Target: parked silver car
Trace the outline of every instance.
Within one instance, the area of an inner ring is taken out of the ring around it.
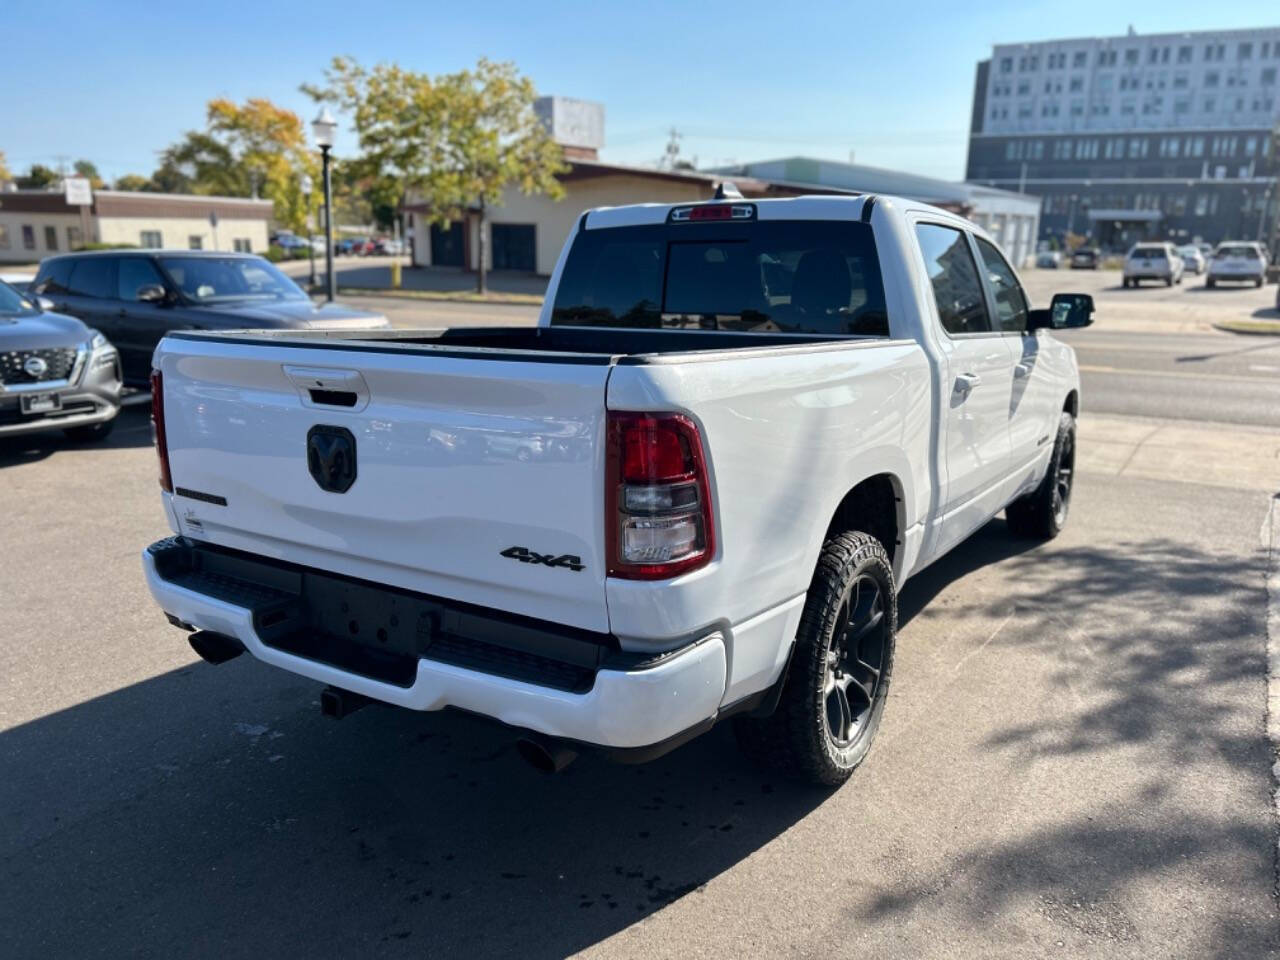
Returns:
[[[1170,286],[1182,281],[1185,268],[1183,260],[1174,247],[1168,243],[1143,243],[1135,246],[1130,250],[1124,262],[1122,283],[1124,287],[1136,287],[1144,280],[1159,280]]]
[[[25,296],[7,283],[0,282],[0,436],[61,428],[70,439],[78,441],[98,441],[109,435],[120,406],[121,368],[117,352],[102,334],[73,317],[45,311],[36,299]]]
[[[1199,247],[1195,245],[1186,245],[1178,248],[1179,255],[1183,258],[1185,270],[1198,276],[1204,273],[1207,262]]]
[[[1258,287],[1262,286],[1264,282],[1266,260],[1262,245],[1255,242],[1227,242],[1218,245],[1209,263],[1205,286],[1211,288],[1220,282],[1234,282],[1251,283]]]

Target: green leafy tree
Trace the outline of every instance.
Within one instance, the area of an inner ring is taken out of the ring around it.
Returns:
[[[91,187],[95,190],[104,188],[106,183],[101,176],[95,164],[88,160],[80,159],[72,166],[76,175],[89,180]]]
[[[532,108],[536,93],[531,81],[519,73],[513,64],[480,60],[475,68],[434,78],[390,64],[367,69],[351,58],[337,57],[326,73],[326,86],[302,88],[317,99],[334,102],[351,117],[362,153],[356,164],[373,181],[372,200],[374,207],[390,201],[399,207],[410,190],[428,206],[427,220],[444,225],[469,210],[478,210],[481,228],[476,289],[486,292],[485,242],[488,209],[501,202],[504,191],[513,185],[526,194],[544,193],[558,200],[564,193],[556,175],[567,170],[562,152]]]
[[[121,191],[129,191],[134,192],[147,191],[152,182],[146,177],[136,174],[125,174],[115,180],[113,184],[113,189]]]
[[[12,175],[9,168],[3,151],[0,151],[0,184],[12,180]]]
[[[318,164],[314,153],[307,146],[304,125],[297,115],[264,99],[249,99],[240,105],[222,98],[208,103],[206,130],[192,131],[162,153],[160,165],[151,179],[152,188],[160,192],[190,192],[207,195],[245,196],[260,195],[273,202],[275,220],[292,230],[305,230],[320,199],[313,195],[309,209],[299,183],[303,173],[318,178]]]
[[[63,178],[54,170],[41,164],[32,164],[27,175],[16,178],[18,186],[24,189],[47,189],[61,182]]]

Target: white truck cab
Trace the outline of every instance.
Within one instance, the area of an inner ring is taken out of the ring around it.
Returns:
[[[989,236],[970,222],[922,203],[876,196],[746,200],[729,190],[714,202],[593,209],[579,219],[554,270],[537,328],[171,334],[156,349],[153,393],[164,506],[174,536],[144,550],[143,565],[154,599],[205,659],[218,663],[241,652],[329,685],[321,702],[336,716],[372,699],[423,711],[457,707],[515,727],[527,757],[550,770],[588,746],[629,760],[656,756],[731,715],[746,749],[761,761],[817,783],[841,783],[866,754],[882,713],[893,662],[897,593],[902,583],[1005,509],[1012,534],[1052,538],[1068,518],[1080,387],[1074,355],[1051,331],[1090,323],[1091,298],[1069,294],[1034,310],[1014,270]]]

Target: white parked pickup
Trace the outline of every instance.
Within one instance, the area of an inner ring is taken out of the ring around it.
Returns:
[[[537,328],[359,331],[178,332],[165,337],[154,354],[154,409],[165,513],[175,535],[144,550],[144,570],[154,599],[206,660],[220,662],[247,650],[260,660],[329,685],[321,699],[326,712],[340,716],[371,699],[423,711],[454,707],[516,727],[524,756],[554,770],[587,745],[630,760],[655,756],[732,715],[748,753],[799,778],[838,784],[865,756],[883,712],[894,654],[897,592],[905,581],[1004,510],[1012,535],[1052,538],[1065,522],[1071,496],[1079,389],[1075,354],[1051,330],[1090,323],[1090,297],[1060,294],[1049,308],[1033,310],[1015,272],[988,236],[971,222],[911,200],[871,196],[744,200],[731,191],[714,202],[589,210],[577,223],[554,271]]]

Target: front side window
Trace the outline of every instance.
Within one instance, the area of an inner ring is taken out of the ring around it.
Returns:
[[[932,287],[942,328],[949,334],[983,333],[992,331],[992,326],[986,308],[981,282],[964,233],[957,229],[934,224],[923,223],[916,226],[916,232]]]
[[[983,262],[993,292],[996,317],[1000,329],[1006,332],[1025,332],[1027,327],[1028,303],[1024,292],[1013,270],[995,246],[983,238],[976,238],[980,256]]]
[[[254,257],[208,256],[174,256],[161,259],[160,264],[187,298],[197,303],[217,303],[253,300],[306,300],[306,294],[288,277],[267,261]]]
[[[165,286],[163,278],[150,259],[143,257],[121,257],[118,265],[117,298],[124,301],[137,301],[139,289],[147,286]]]
[[[870,225],[840,221],[711,221],[585,230],[575,239],[558,286],[551,322],[555,325],[687,328],[816,334],[887,336],[889,332],[880,269]]]

